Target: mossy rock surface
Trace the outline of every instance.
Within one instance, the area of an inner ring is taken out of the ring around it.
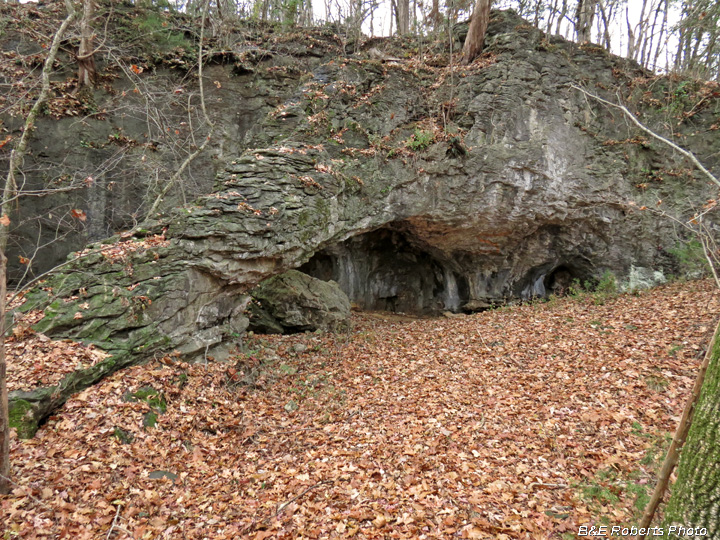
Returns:
[[[701,205],[713,196],[698,175],[668,179],[640,190],[648,176],[628,161],[636,159],[646,167],[667,171],[689,168],[682,158],[657,145],[638,142],[638,132],[618,113],[588,99],[569,85],[582,83],[610,100],[624,94],[631,100],[631,85],[648,75],[633,63],[553,38],[553,47],[542,47],[543,33],[516,30],[525,23],[511,12],[495,12],[488,29],[486,59],[446,85],[441,70],[374,61],[362,49],[351,58],[314,59],[303,75],[282,76],[270,64],[235,86],[238,95],[253,95],[252,85],[269,89],[218,175],[213,192],[151,218],[133,238],[117,237],[97,247],[106,251],[75,259],[29,294],[24,309],[45,309],[46,317],[35,327],[48,335],[93,343],[111,353],[112,359],[67,377],[58,387],[32,399],[15,394],[10,400],[28,400],[37,422],[71,395],[126,365],[141,362],[156,353],[175,350],[190,359],[244,333],[249,323],[246,314],[250,291],[262,281],[301,266],[321,254],[343,272],[333,277],[350,300],[382,301],[387,307],[427,305],[442,308],[544,296],[554,272],[565,268],[574,280],[598,280],[607,269],[623,281],[632,267],[660,270],[674,263],[670,250],[677,242],[672,226],[628,207],[627,201],[650,205],[674,192]],[[298,330],[329,327],[346,318],[345,302],[337,294],[330,310],[316,303],[317,291],[307,294],[293,285],[277,283],[284,292],[264,301],[284,308],[272,316],[282,327]],[[378,262],[396,256],[392,264],[369,265],[365,254],[344,251],[355,237],[383,231],[401,238],[414,249],[401,252],[391,246]],[[710,169],[717,170],[720,153],[717,137],[688,137]],[[711,95],[692,120],[694,133],[717,122],[720,99]],[[665,129],[653,105],[642,102],[642,93],[632,90],[639,98],[634,104],[641,118],[663,134]],[[405,145],[415,131],[434,133],[434,142],[419,152]],[[422,270],[423,297],[413,304],[412,292],[401,286]],[[448,153],[451,137],[458,137],[466,153]],[[223,103],[222,122],[235,122],[228,100]],[[455,102],[453,110],[440,115],[438,104]],[[314,318],[324,310],[336,317],[330,322]],[[22,418],[31,411],[18,401]],[[343,125],[358,136],[343,137]],[[296,296],[294,307],[281,296]]]
[[[348,297],[335,282],[326,282],[295,270],[294,269],[264,281],[251,293],[253,301],[250,305],[250,329],[263,333],[288,333],[319,330],[337,330],[348,324],[350,313],[350,303]]]
[[[23,399],[15,399],[10,402],[9,413],[9,424],[11,428],[17,428],[18,437],[23,439],[32,438],[35,434],[38,428],[35,412],[35,408],[32,403]]]

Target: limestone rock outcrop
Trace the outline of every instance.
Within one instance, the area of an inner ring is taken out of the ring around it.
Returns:
[[[289,333],[320,330],[339,330],[349,324],[350,304],[348,297],[335,282],[321,280],[295,270],[290,270],[264,281],[252,291],[252,301],[249,307],[249,329],[262,333]]]
[[[490,25],[485,56],[450,79],[446,70],[406,62],[382,62],[357,56],[325,63],[289,97],[248,133],[249,149],[227,163],[213,193],[152,220],[136,236],[93,247],[93,253],[77,259],[29,295],[24,309],[47,304],[43,332],[92,342],[112,353],[115,364],[161,349],[176,349],[191,356],[247,329],[248,292],[263,279],[298,267],[318,278],[335,280],[352,301],[369,308],[415,311],[472,310],[511,299],[541,296],[570,279],[597,279],[608,269],[622,278],[634,267],[659,269],[672,264],[671,250],[676,240],[671,226],[646,213],[631,211],[628,201],[657,201],[658,194],[641,187],[645,168],[678,170],[685,166],[680,157],[638,136],[619,113],[595,103],[569,85],[582,84],[597,92],[632,92],[631,81],[648,75],[632,64],[590,46],[581,47],[543,34],[508,12],[496,12]],[[702,200],[707,184],[693,175],[658,185],[661,199],[680,194],[684,200]],[[28,411],[38,419],[48,413],[48,402],[22,395]],[[706,141],[701,155],[712,168],[716,147]]]

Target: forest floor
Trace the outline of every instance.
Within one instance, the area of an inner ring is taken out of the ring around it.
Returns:
[[[234,363],[187,364],[171,357],[122,371],[74,397],[29,440],[11,440],[14,492],[0,499],[0,538],[148,539],[485,538],[576,538],[579,526],[637,524],[638,511],[651,491],[662,454],[679,418],[720,309],[720,298],[710,281],[673,283],[642,294],[611,297],[590,294],[451,318],[417,319],[354,314],[352,328],[347,333],[249,337]],[[10,375],[11,389],[23,386],[23,379],[51,380],[54,372],[102,356],[82,346],[53,342],[27,331],[11,339]]]

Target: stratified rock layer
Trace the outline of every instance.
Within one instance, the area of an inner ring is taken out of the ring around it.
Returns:
[[[263,279],[302,266],[319,277],[334,278],[351,298],[367,306],[407,310],[479,308],[509,299],[540,296],[563,281],[598,278],[608,269],[623,277],[631,267],[659,268],[671,261],[667,253],[675,241],[670,228],[652,216],[628,211],[627,201],[656,198],[637,189],[644,166],[675,168],[684,165],[665,149],[640,140],[620,115],[591,101],[568,84],[581,83],[596,91],[621,88],[641,71],[594,48],[583,48],[545,36],[508,13],[496,13],[489,31],[486,56],[471,68],[450,78],[447,71],[409,63],[369,61],[360,56],[326,63],[288,99],[249,132],[252,148],[228,163],[212,194],[149,223],[142,235],[126,240],[127,248],[120,257],[107,252],[79,258],[29,296],[26,308],[49,302],[40,330],[94,343],[111,352],[116,366],[161,349],[177,349],[186,354],[207,350],[247,328],[247,292]],[[667,195],[696,201],[706,184],[691,177],[662,187]],[[49,401],[39,394],[36,401],[22,395],[30,416],[37,419],[48,413]],[[163,237],[162,245],[148,245],[146,238]]]

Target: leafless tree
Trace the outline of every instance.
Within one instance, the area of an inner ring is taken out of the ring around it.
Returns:
[[[5,253],[8,242],[10,221],[11,205],[18,195],[17,173],[22,164],[29,139],[42,106],[47,99],[50,89],[50,74],[64,35],[77,13],[69,0],[66,0],[66,5],[68,13],[55,34],[43,66],[41,91],[26,118],[22,135],[15,148],[11,151],[7,174],[2,193],[2,215],[0,219],[0,494],[8,494],[10,489],[9,428],[9,418],[7,380],[7,368],[4,345],[7,279],[7,259]]]
[[[489,22],[492,0],[477,0],[470,23],[467,36],[464,43],[461,64],[468,65],[482,52],[485,36]]]
[[[583,43],[590,42],[592,38],[591,33],[596,10],[597,0],[578,0],[576,12],[576,33],[578,43]]]

